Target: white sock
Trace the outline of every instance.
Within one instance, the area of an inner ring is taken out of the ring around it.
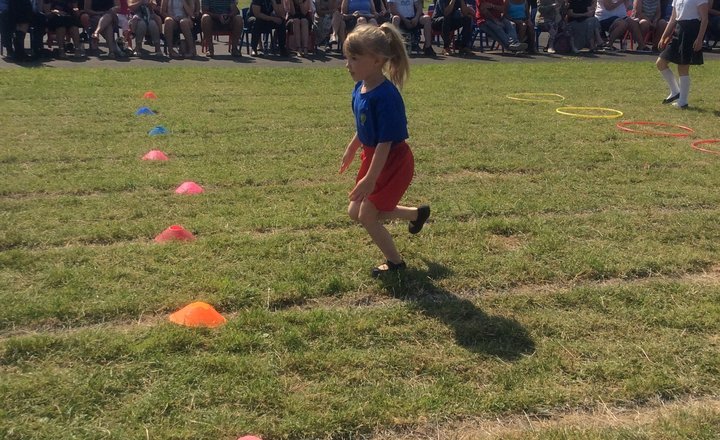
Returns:
[[[674,75],[671,70],[668,68],[660,72],[663,77],[668,85],[670,89],[670,94],[667,98],[677,95],[680,91],[676,80]]]
[[[689,93],[690,87],[690,79],[689,75],[687,76],[679,76],[680,96],[678,101],[678,105],[683,106],[688,104]]]

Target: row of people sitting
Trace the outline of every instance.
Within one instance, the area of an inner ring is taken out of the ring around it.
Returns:
[[[341,47],[346,35],[359,23],[370,22],[378,25],[389,20],[407,34],[422,35],[424,55],[435,56],[432,46],[433,32],[442,35],[444,54],[469,54],[478,31],[483,32],[509,51],[536,51],[536,31],[548,32],[548,51],[577,51],[582,48],[612,50],[616,42],[629,33],[640,50],[657,49],[657,42],[666,25],[669,0],[635,0],[632,6],[627,0],[437,0],[424,13],[422,0],[301,0],[253,0],[245,13],[241,13],[235,0],[201,0],[146,0],[0,0],[0,40],[9,57],[21,60],[28,58],[24,46],[25,34],[30,32],[31,57],[39,57],[45,32],[58,46],[58,57],[65,58],[66,39],[70,41],[76,57],[85,56],[80,30],[88,37],[90,51],[97,51],[100,36],[107,42],[109,56],[121,57],[128,55],[116,38],[119,29],[130,47],[134,38],[134,55],[140,55],[142,46],[147,37],[157,56],[162,56],[161,38],[165,39],[169,57],[195,57],[197,35],[203,35],[202,46],[207,56],[214,56],[213,34],[223,32],[229,35],[229,53],[236,57],[242,56],[240,49],[243,32],[250,30],[250,45],[253,56],[257,56],[261,34],[272,32],[280,55],[287,56],[286,42],[300,56],[307,56],[310,47],[334,41]],[[720,35],[720,0],[714,0],[710,13],[709,33]]]

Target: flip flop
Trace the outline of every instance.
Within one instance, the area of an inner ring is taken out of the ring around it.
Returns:
[[[399,263],[394,263],[387,259],[384,265],[379,266],[372,269],[371,274],[372,278],[377,278],[386,273],[395,272],[406,269],[406,264],[403,260]]]

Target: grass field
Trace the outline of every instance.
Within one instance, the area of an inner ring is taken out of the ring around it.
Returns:
[[[716,61],[692,70],[691,111],[678,111],[659,103],[667,92],[652,63],[591,63],[569,60],[559,63],[456,63],[416,66],[404,91],[417,174],[404,203],[431,203],[434,215],[421,234],[410,237],[404,223],[389,224],[410,267],[402,276],[373,281],[368,272],[382,257],[363,231],[344,214],[354,176],[337,174],[341,156],[353,132],[349,98],[352,82],[341,68],[6,69],[0,77],[2,143],[0,170],[0,438],[11,439],[232,439],[251,432],[266,439],[354,438],[717,439],[720,431],[720,191],[720,156],[691,150],[691,140],[720,137]],[[218,329],[188,329],[167,322],[168,314],[193,301],[208,301],[229,320]],[[621,133],[614,125],[620,120],[665,122],[693,127],[690,139]],[[621,119],[582,119],[556,114],[559,105],[609,107],[625,112]],[[195,232],[196,242],[159,245],[152,238],[173,223]],[[563,104],[516,102],[505,97],[515,92],[553,92],[567,97]],[[186,179],[198,182],[207,192],[194,196],[177,196],[173,190]],[[166,163],[139,160],[150,149],[161,149],[171,157]],[[151,138],[146,131],[161,123],[172,133]],[[134,111],[147,104],[160,115],[136,118]],[[159,95],[155,102],[141,99],[147,89]]]

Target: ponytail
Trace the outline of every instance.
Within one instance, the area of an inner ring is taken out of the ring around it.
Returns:
[[[388,41],[389,50],[392,55],[388,60],[385,69],[390,79],[398,88],[402,88],[405,81],[409,76],[409,59],[407,53],[404,39],[396,27],[389,23],[385,23],[380,26],[380,30],[383,31]]]
[[[405,81],[409,76],[409,61],[403,37],[393,24],[385,23],[379,27],[370,24],[357,26],[347,37],[343,48],[346,57],[354,54],[359,55],[370,53],[386,59],[383,69],[390,81],[394,83],[398,88],[402,88]]]

